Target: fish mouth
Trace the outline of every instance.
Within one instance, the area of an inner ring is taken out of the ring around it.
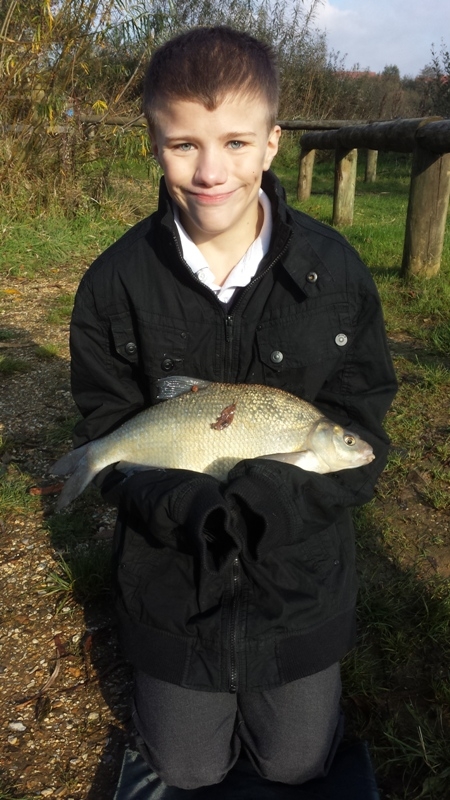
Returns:
[[[371,449],[370,451],[366,451],[360,454],[357,460],[363,464],[366,464],[371,462],[375,459],[375,455]]]

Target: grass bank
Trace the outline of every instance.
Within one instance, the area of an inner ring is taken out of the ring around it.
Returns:
[[[385,796],[397,800],[424,798],[446,800],[450,783],[450,756],[446,743],[450,733],[450,524],[450,224],[445,243],[440,274],[431,280],[405,282],[399,277],[409,190],[410,155],[380,153],[377,183],[364,183],[364,162],[358,165],[354,225],[340,229],[371,269],[381,296],[400,390],[385,423],[393,444],[390,460],[377,488],[376,499],[355,513],[361,584],[359,608],[359,646],[344,662],[345,707],[351,730],[369,741]],[[311,199],[300,204],[296,201],[296,151],[292,142],[280,156],[277,170],[286,188],[290,204],[331,225],[333,200],[333,160],[323,158],[315,167]]]
[[[372,271],[382,298],[400,389],[385,423],[393,443],[389,464],[378,485],[375,500],[355,513],[361,589],[359,607],[359,645],[343,664],[345,707],[349,733],[369,740],[385,799],[395,800],[447,800],[450,777],[450,678],[450,430],[449,423],[450,361],[450,230],[446,241],[440,274],[431,280],[404,282],[399,277],[409,185],[409,156],[380,155],[377,183],[364,184],[362,163],[359,167],[354,225],[342,230]],[[145,163],[118,164],[99,193],[86,181],[71,214],[51,205],[45,209],[19,195],[11,212],[1,206],[3,301],[14,305],[21,302],[20,284],[50,282],[53,290],[42,304],[42,318],[50,331],[67,329],[73,295],[62,278],[69,274],[76,278],[96,255],[136,221],[156,207],[156,180],[149,181]],[[44,577],[48,600],[57,613],[73,604],[91,603],[108,589],[108,544],[94,535],[100,500],[92,488],[62,518],[52,514],[52,500],[45,507],[45,526],[59,563]],[[35,515],[38,500],[27,491],[33,478],[24,442],[5,439],[0,448],[0,517]],[[333,164],[326,160],[316,165],[312,197],[300,206],[295,199],[298,151],[293,137],[287,137],[275,166],[293,205],[330,225],[332,210]],[[59,369],[58,349],[48,343],[45,350],[20,350],[20,333],[2,325],[0,339],[5,348],[0,363],[0,378],[4,383],[32,377],[33,371]],[[67,448],[74,419],[70,408],[36,440],[47,461]]]

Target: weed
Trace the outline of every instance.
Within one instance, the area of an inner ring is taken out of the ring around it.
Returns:
[[[18,334],[13,330],[9,329],[0,328],[0,342],[7,342],[16,338],[17,338]]]
[[[450,355],[450,327],[448,322],[437,324],[431,334],[430,338],[438,353],[441,353],[446,355]]]
[[[28,371],[30,368],[30,364],[22,359],[6,356],[0,355],[0,374],[9,375],[15,373],[22,373]]]
[[[13,465],[9,465],[0,477],[0,517],[23,513],[27,510],[31,510],[37,507],[38,502],[37,499],[29,494],[30,478]]]
[[[422,492],[423,499],[431,505],[435,510],[444,510],[450,508],[450,471],[441,472],[440,470],[436,470],[431,474],[434,480],[432,484],[424,488]]]
[[[35,351],[35,355],[40,359],[45,360],[54,358],[58,356],[60,349],[58,345],[52,344],[48,344],[46,345],[42,345],[37,347]]]
[[[64,556],[59,556],[57,570],[49,572],[43,592],[47,595],[54,595],[57,599],[57,611],[73,602],[83,603],[97,597],[110,589],[110,579],[111,563],[110,549],[103,543],[80,543]]]
[[[64,293],[52,301],[50,308],[46,316],[48,323],[54,325],[60,325],[69,321],[72,313],[74,299],[74,295],[70,293]]]
[[[61,514],[55,514],[50,517],[48,521],[48,527],[51,534],[52,542],[53,546],[59,550],[71,550],[77,543],[84,542],[90,538],[92,534],[92,518],[87,511],[74,511]]]
[[[1,769],[0,774],[0,800],[33,800],[32,796],[27,794],[25,795],[17,790],[5,771]]]
[[[58,446],[64,443],[70,443],[73,431],[75,425],[81,418],[79,414],[72,414],[62,418],[46,432],[45,438],[47,445]]]

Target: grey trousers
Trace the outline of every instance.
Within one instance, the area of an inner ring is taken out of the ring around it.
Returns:
[[[134,723],[141,738],[140,749],[154,772],[169,786],[191,789],[220,783],[235,763],[242,748],[256,771],[264,778],[288,784],[298,784],[326,774],[342,735],[343,724],[339,706],[341,687],[339,664],[334,664],[323,671],[272,690],[234,694],[204,692],[186,689],[155,679],[140,671],[135,673]]]

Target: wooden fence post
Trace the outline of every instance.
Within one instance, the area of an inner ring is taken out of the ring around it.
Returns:
[[[335,172],[334,193],[333,216],[332,221],[333,225],[351,225],[353,221],[354,202],[356,181],[357,159],[358,152],[356,148],[350,150],[346,148],[337,147],[335,157]]]
[[[366,165],[365,172],[365,182],[376,182],[377,167],[378,151],[371,149],[367,149]]]
[[[315,154],[315,149],[309,150],[302,148],[300,154],[297,194],[297,199],[302,201],[309,199],[311,192]]]
[[[413,156],[409,199],[401,273],[402,277],[414,276],[430,278],[439,272],[443,246],[450,192],[450,153],[439,154],[423,148],[416,142]]]

